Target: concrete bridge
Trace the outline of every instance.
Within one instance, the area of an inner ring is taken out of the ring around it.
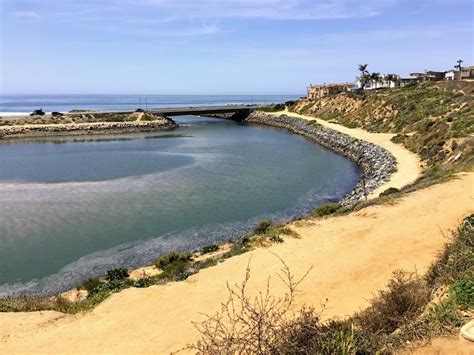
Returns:
[[[191,115],[202,116],[208,115],[231,114],[231,116],[226,116],[225,118],[238,121],[243,121],[247,116],[261,105],[225,105],[221,106],[186,107],[174,108],[165,108],[147,109],[146,111],[157,115],[170,117],[177,116]],[[70,117],[78,116],[86,114],[90,114],[94,115],[98,118],[103,117],[103,121],[113,121],[109,116],[119,115],[128,115],[137,111],[92,111],[76,112],[65,112],[64,115]],[[20,115],[16,116],[10,116],[0,117],[0,119],[7,119],[10,121],[14,122],[18,120],[28,119],[30,115]],[[38,118],[42,117],[47,118],[51,117],[51,113],[43,116],[33,116]]]
[[[238,120],[240,121],[244,119],[252,112],[261,105],[226,105],[224,106],[214,106],[194,107],[172,108],[148,109],[147,111],[158,115],[169,116],[174,116],[193,115],[200,116],[222,114],[234,114],[228,119]]]

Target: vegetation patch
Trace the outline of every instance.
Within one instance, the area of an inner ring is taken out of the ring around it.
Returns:
[[[392,187],[389,188],[385,190],[381,193],[380,192],[379,197],[387,196],[390,195],[395,194],[400,192],[400,190],[396,188]]]
[[[163,269],[169,265],[172,264],[180,262],[185,263],[190,262],[192,259],[192,253],[186,253],[168,252],[160,257],[156,260],[155,264],[158,268]]]
[[[109,281],[120,281],[124,279],[129,277],[128,270],[124,268],[115,268],[117,269],[108,270],[106,276],[106,280]]]
[[[341,204],[335,203],[328,203],[330,204],[325,204],[317,207],[313,212],[313,216],[320,217],[334,214],[339,211],[343,207]]]
[[[201,248],[201,252],[204,254],[212,253],[217,251],[219,250],[219,246],[216,244],[212,244],[205,246]]]

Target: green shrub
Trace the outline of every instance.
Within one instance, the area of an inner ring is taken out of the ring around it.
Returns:
[[[393,194],[398,193],[400,190],[396,188],[392,187],[391,187],[387,189],[386,190],[379,194],[379,197],[387,196]]]
[[[158,268],[163,269],[168,265],[171,264],[178,262],[188,262],[192,260],[192,253],[186,253],[168,252],[156,260],[155,264]]]
[[[335,213],[343,207],[340,204],[336,203],[332,203],[328,204],[322,205],[316,208],[313,212],[313,216],[317,216],[319,217],[333,214]]]
[[[272,223],[270,220],[262,220],[256,225],[254,229],[254,233],[260,235],[265,234],[270,227],[271,227]]]
[[[89,292],[100,285],[102,283],[98,277],[94,277],[89,279],[84,282],[79,286],[78,285],[78,289],[83,289]]]
[[[436,329],[448,329],[458,327],[462,324],[462,318],[458,310],[456,302],[452,298],[447,298],[438,303],[434,304],[429,311],[428,318],[432,326]]]
[[[154,114],[148,113],[144,113],[141,118],[142,121],[153,121],[157,119],[157,118]]]
[[[168,281],[177,280],[183,280],[193,273],[195,273],[190,270],[193,264],[186,260],[176,260],[170,263],[163,267],[163,272],[156,276],[160,280],[164,280]]]
[[[470,273],[467,273],[460,279],[454,283],[451,287],[451,292],[452,296],[456,301],[460,305],[464,307],[469,307],[474,308],[474,272]]]
[[[116,269],[108,270],[107,273],[106,278],[108,281],[121,280],[122,280],[128,277],[129,276],[128,271],[127,269],[123,268],[114,268]]]
[[[215,252],[219,250],[219,246],[215,244],[211,244],[206,246],[205,246],[201,248],[201,252],[204,254]]]
[[[144,277],[146,278],[141,278],[135,281],[133,285],[134,287],[139,288],[145,288],[154,285],[156,282],[156,278],[154,277]]]
[[[285,104],[273,104],[271,105],[263,106],[258,108],[258,111],[269,112],[276,112],[281,111],[285,109]]]

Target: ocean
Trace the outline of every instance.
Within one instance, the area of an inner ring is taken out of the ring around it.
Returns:
[[[173,107],[195,107],[213,105],[248,104],[261,104],[280,103],[285,101],[298,99],[301,95],[81,95],[77,94],[61,95],[33,95],[0,94],[0,116],[27,114],[36,109],[42,109],[47,113],[54,111],[65,112],[75,109],[89,109],[105,111],[121,111],[134,110],[140,108],[147,109]]]

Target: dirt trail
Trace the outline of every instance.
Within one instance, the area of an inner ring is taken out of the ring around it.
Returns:
[[[285,114],[289,116],[296,117],[308,120],[313,120],[326,127],[354,137],[380,146],[388,150],[396,159],[398,163],[397,171],[392,174],[389,181],[382,185],[370,194],[369,198],[377,197],[383,191],[390,187],[400,188],[415,181],[421,174],[421,162],[418,155],[407,150],[401,145],[394,143],[390,140],[395,134],[389,133],[371,133],[359,128],[348,128],[339,124],[331,123],[324,120],[287,111],[280,111],[271,114],[280,115]]]
[[[372,206],[347,216],[305,221],[293,226],[301,235],[301,239],[286,239],[284,243],[261,249],[232,258],[214,267],[204,270],[185,281],[142,289],[128,289],[111,297],[91,312],[74,316],[63,316],[55,312],[0,314],[0,353],[151,353],[168,353],[179,349],[199,337],[190,321],[201,319],[200,312],[213,313],[227,296],[226,282],[234,283],[242,280],[247,265],[250,259],[252,273],[249,285],[253,293],[264,288],[268,276],[272,275],[272,290],[279,295],[285,290],[275,275],[281,267],[273,252],[285,260],[295,275],[302,275],[310,266],[315,267],[302,284],[296,306],[307,305],[318,306],[328,297],[326,317],[344,317],[366,306],[374,291],[384,287],[395,269],[416,270],[423,273],[447,240],[448,231],[455,229],[463,218],[474,211],[474,173],[464,173],[454,180],[411,193],[393,205]]]

